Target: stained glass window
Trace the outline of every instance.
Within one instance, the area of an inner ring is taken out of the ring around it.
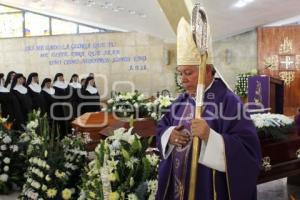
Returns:
[[[52,33],[53,35],[64,34],[76,34],[77,32],[77,25],[76,23],[68,22],[63,20],[57,19],[52,19]]]
[[[49,17],[28,12],[26,12],[25,15],[25,36],[39,36],[48,35],[50,34],[49,27]]]
[[[4,38],[13,37],[23,37],[23,17],[22,13],[12,13],[8,14],[0,14],[0,37]]]

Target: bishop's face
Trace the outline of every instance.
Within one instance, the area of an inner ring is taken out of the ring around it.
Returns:
[[[198,67],[194,65],[182,65],[177,67],[178,72],[181,74],[181,82],[184,89],[190,94],[194,95],[196,92],[198,81]]]

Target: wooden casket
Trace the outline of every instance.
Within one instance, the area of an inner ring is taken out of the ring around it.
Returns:
[[[287,139],[279,140],[271,140],[265,139],[261,140],[262,155],[263,155],[261,172],[257,183],[262,183],[286,177],[294,177],[300,174],[300,131],[295,130],[288,134]],[[105,112],[99,112],[95,113],[87,113],[81,116],[72,122],[73,128],[75,128],[76,132],[85,133],[89,133],[92,142],[87,145],[87,150],[92,151],[96,147],[100,140],[112,134],[113,130],[123,127],[125,128],[129,128],[129,121],[121,120],[112,114]],[[134,132],[139,134],[140,136],[145,137],[154,136],[156,125],[154,121],[150,119],[139,119],[134,121]],[[153,145],[155,145],[154,141]]]
[[[94,112],[92,113],[86,113],[79,117],[75,119],[72,123],[72,127],[74,128],[75,132],[75,133],[79,133],[84,135],[88,135],[90,137],[91,141],[88,143],[87,148],[88,151],[93,151],[101,139],[102,139],[106,138],[102,135],[100,133],[101,130],[107,127],[112,123],[116,122],[116,120],[113,116],[108,113],[102,112]]]
[[[266,140],[268,139],[261,140],[262,156],[263,156],[262,163],[262,169],[259,178],[258,183],[262,183],[278,179],[285,177],[292,177],[300,175],[300,131],[295,129],[288,134],[286,139],[278,140]],[[300,176],[299,178],[299,184],[300,182]]]
[[[130,126],[130,121],[127,119],[122,119],[111,113],[105,112],[97,112],[93,113],[87,113],[77,118],[72,122],[72,126],[75,130],[75,133],[88,134],[91,140],[92,141],[88,143],[87,148],[88,151],[93,151],[99,143],[101,139],[105,139],[108,136],[112,134],[114,130],[123,127],[128,129]],[[155,136],[155,131],[156,125],[154,120],[146,118],[141,118],[133,120],[133,125],[134,129],[133,131],[142,137],[146,137]],[[153,145],[155,145],[155,138],[153,141]]]

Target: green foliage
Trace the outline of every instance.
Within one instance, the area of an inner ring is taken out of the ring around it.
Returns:
[[[290,124],[290,125],[275,127],[267,127],[257,128],[258,135],[261,140],[284,140],[288,138],[288,134],[295,128],[294,124]]]

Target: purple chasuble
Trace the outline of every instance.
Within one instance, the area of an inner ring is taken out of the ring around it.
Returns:
[[[255,127],[239,98],[226,88],[225,84],[221,80],[216,78],[213,84],[205,93],[204,99],[205,103],[205,108],[202,116],[207,122],[211,129],[222,135],[225,147],[226,167],[226,173],[217,171],[213,177],[213,169],[198,163],[198,168],[196,188],[196,199],[203,200],[256,200],[256,183],[260,168],[261,158],[260,146]],[[156,197],[157,200],[172,200],[177,199],[182,200],[188,200],[188,195],[191,155],[190,144],[183,148],[174,148],[172,154],[165,159],[162,159],[159,165],[159,172],[158,189]],[[176,126],[183,123],[186,134],[190,134],[190,121],[193,115],[194,111],[195,102],[188,94],[184,93],[178,97],[176,101],[171,105],[169,110],[160,121],[157,130],[157,146],[162,152],[161,141],[161,137],[166,130],[171,126]],[[216,193],[214,196],[214,187]]]
[[[182,147],[177,147],[173,150],[172,155],[173,159],[172,160],[172,164],[173,168],[172,168],[174,176],[173,177],[173,194],[169,194],[169,195],[174,196],[174,200],[183,200],[186,193],[186,179],[188,167],[189,159],[188,161],[192,142],[189,142],[185,147],[181,148]],[[182,116],[180,117],[179,124],[184,126],[183,130],[186,134],[191,136],[192,135],[190,131],[191,120],[193,119],[194,115],[194,110],[193,112],[194,107],[191,105],[189,101],[187,101],[185,107],[184,105],[184,110]]]

